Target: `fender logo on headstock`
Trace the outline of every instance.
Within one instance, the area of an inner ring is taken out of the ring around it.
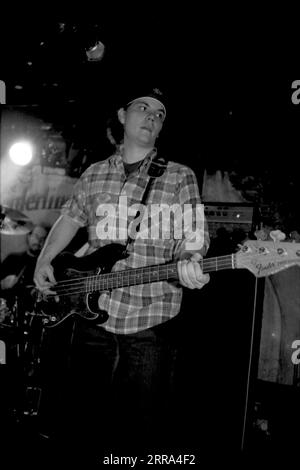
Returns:
[[[257,277],[269,276],[295,265],[300,265],[300,244],[291,242],[285,242],[261,241],[262,240],[254,241],[248,240],[240,247],[240,251],[236,253],[236,267],[248,269]]]
[[[252,263],[256,270],[257,274],[257,276],[263,276],[267,275],[268,272],[272,273],[277,271],[284,267],[286,264],[286,260],[274,262],[270,262],[266,264],[260,263],[256,263],[253,259]]]

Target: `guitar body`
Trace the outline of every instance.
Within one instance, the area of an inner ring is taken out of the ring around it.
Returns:
[[[88,293],[82,289],[82,279],[88,279],[92,276],[100,274],[109,273],[116,262],[121,259],[127,256],[124,252],[124,246],[116,243],[101,248],[89,255],[81,257],[77,257],[70,253],[64,252],[57,256],[53,261],[54,275],[57,282],[66,286],[67,295],[52,296],[40,294],[36,303],[37,310],[44,318],[43,322],[45,326],[50,328],[56,326],[65,319],[75,314],[89,321],[97,321],[97,323],[104,323],[108,318],[107,312],[99,309],[98,304],[99,295],[102,293],[98,291]],[[55,292],[55,285],[53,288]]]

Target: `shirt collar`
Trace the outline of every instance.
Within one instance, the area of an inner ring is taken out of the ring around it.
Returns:
[[[119,145],[116,151],[109,159],[109,163],[117,168],[123,167],[123,159],[124,145],[122,144],[120,145]],[[144,170],[146,167],[147,169],[150,164],[150,163],[157,154],[157,149],[153,147],[146,155],[143,160],[143,162],[140,167],[140,171]]]

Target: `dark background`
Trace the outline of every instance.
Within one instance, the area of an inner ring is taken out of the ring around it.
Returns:
[[[100,15],[88,20],[44,19],[14,20],[13,30],[4,40],[8,46],[2,55],[1,79],[7,83],[7,105],[31,106],[33,113],[37,113],[54,124],[57,130],[62,130],[66,137],[103,152],[103,141],[104,125],[108,115],[134,90],[155,85],[168,93],[168,115],[165,132],[169,151],[177,159],[192,162],[197,166],[203,152],[218,156],[231,146],[231,128],[233,101],[233,92],[237,79],[232,72],[233,51],[226,42],[213,45],[211,36],[206,37],[200,26],[204,20],[192,22],[192,16],[166,20],[158,15],[143,15],[138,20],[121,14],[113,17]],[[94,32],[104,42],[106,49],[102,61],[93,63],[86,61],[85,50],[91,42]]]
[[[270,38],[261,39],[258,26],[249,29],[244,21],[235,21],[228,8],[219,9],[217,16],[198,13],[192,9],[184,8],[162,13],[160,8],[151,12],[119,10],[113,14],[84,11],[82,17],[65,14],[21,15],[7,22],[2,31],[1,76],[7,87],[7,107],[39,118],[50,125],[52,134],[62,136],[68,144],[89,149],[88,163],[106,157],[110,149],[106,136],[106,120],[116,108],[132,91],[157,86],[166,92],[168,100],[168,114],[160,144],[171,158],[188,164],[195,170],[200,180],[205,168],[212,172],[218,169],[237,172],[240,176],[263,175],[263,182],[274,180],[273,195],[282,188],[279,198],[297,199],[298,194],[296,190],[287,196],[287,187],[298,176],[290,169],[297,168],[298,138],[297,133],[300,108],[291,102],[292,82],[297,79],[297,75],[281,79],[279,72],[281,65],[277,43]],[[84,52],[97,38],[105,44],[104,58],[99,62],[88,62]]]

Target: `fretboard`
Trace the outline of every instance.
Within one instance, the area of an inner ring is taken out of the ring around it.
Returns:
[[[109,290],[122,287],[168,280],[178,280],[177,263],[173,263],[158,265],[144,267],[124,270],[91,276],[84,279],[86,292]],[[202,259],[199,263],[204,274],[212,271],[216,271],[235,268],[235,255],[233,254],[223,256],[204,259]]]

